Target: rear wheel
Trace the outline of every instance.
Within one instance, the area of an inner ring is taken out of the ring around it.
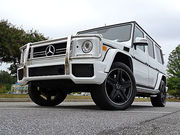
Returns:
[[[165,107],[166,103],[166,85],[164,81],[162,79],[160,85],[159,91],[160,89],[160,93],[158,93],[157,97],[151,97],[151,102],[154,107]]]
[[[96,104],[98,106],[102,109],[116,109],[123,110],[127,108],[131,105],[134,100],[136,93],[136,89],[135,80],[132,72],[129,68],[129,67],[122,63],[118,62],[117,62],[113,64],[109,73],[107,76],[107,77],[103,84],[97,86],[95,90],[91,91],[91,95],[93,100]]]
[[[52,89],[43,88],[31,82],[29,85],[29,87],[28,92],[30,97],[33,102],[41,106],[55,106],[59,104],[64,101],[65,97],[66,99],[67,94],[61,91],[56,90]]]

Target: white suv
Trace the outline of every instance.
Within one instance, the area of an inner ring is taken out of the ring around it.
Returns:
[[[27,44],[20,48],[21,52],[21,62],[17,72],[18,72],[18,80],[19,84],[24,85],[29,84],[29,95],[33,102],[42,106],[55,106],[62,102],[66,97],[68,93],[79,91],[86,92],[91,92],[92,98],[96,104],[98,106],[102,109],[120,109],[120,110],[128,108],[134,100],[135,96],[151,97],[152,106],[164,107],[166,102],[166,80],[165,69],[162,52],[160,46],[135,22],[128,22],[126,23],[116,24],[78,32],[76,36],[70,36],[53,40],[49,40]]]

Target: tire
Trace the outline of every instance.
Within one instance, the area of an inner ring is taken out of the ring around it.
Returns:
[[[115,64],[114,62],[108,74],[106,79],[103,84],[99,85],[95,87],[95,90],[91,91],[91,95],[93,100],[96,104],[96,105],[102,109],[109,110],[122,110],[126,109],[131,106],[131,105],[134,100],[136,93],[136,85],[134,77],[132,72],[128,66],[120,62],[116,62]]]
[[[29,96],[33,102],[37,104],[37,105],[44,106],[55,106],[59,104],[64,101],[65,97],[66,99],[67,94],[61,91],[49,89],[45,89],[41,88],[37,85],[35,85],[35,84],[31,82],[30,84],[29,82],[29,88],[28,90]]]
[[[151,102],[154,107],[165,107],[166,103],[166,85],[164,81],[162,79],[161,81],[159,89],[160,91],[157,96],[158,97],[151,97]]]

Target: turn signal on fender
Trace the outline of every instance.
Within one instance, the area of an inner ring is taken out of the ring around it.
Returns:
[[[107,51],[107,46],[103,45],[102,48],[103,51]]]

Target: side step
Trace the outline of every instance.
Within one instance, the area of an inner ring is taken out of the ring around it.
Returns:
[[[137,87],[137,92],[140,93],[152,94],[153,96],[159,93],[161,91],[157,90],[149,89],[147,88]]]

